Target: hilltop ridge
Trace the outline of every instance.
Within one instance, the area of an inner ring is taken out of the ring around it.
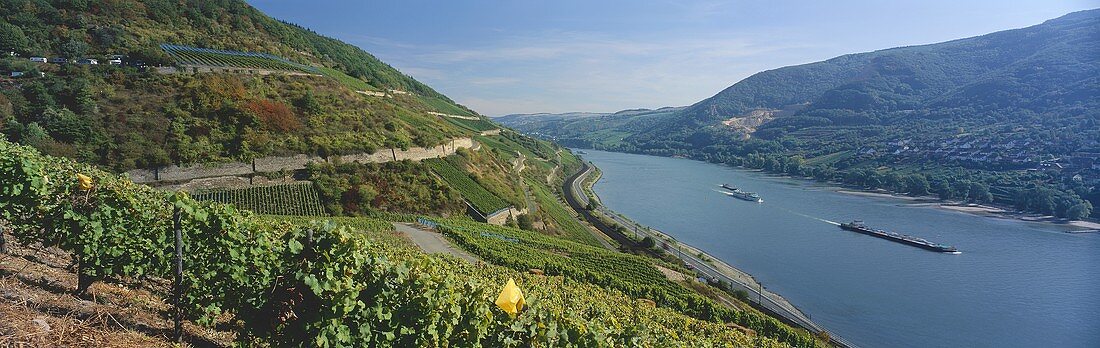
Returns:
[[[500,121],[521,131],[554,139],[565,145],[661,155],[675,155],[772,171],[913,195],[935,194],[944,199],[998,204],[1061,218],[1084,219],[1100,199],[1100,129],[1096,123],[1100,102],[1100,9],[1071,13],[1033,26],[927,45],[909,46],[840,56],[820,62],[784,67],[756,73],[701,101],[676,112],[645,114],[634,117],[603,116],[568,120],[549,118],[527,122],[505,118]],[[968,194],[973,183],[982,187],[975,196]]]

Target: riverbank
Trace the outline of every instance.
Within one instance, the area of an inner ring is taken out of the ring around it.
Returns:
[[[854,347],[854,345],[812,321],[809,317],[786,299],[778,294],[767,290],[762,284],[749,274],[696,247],[680,242],[667,233],[640,224],[600,204],[594,212],[578,212],[587,218],[590,216],[599,219],[595,214],[599,214],[629,231],[635,231],[641,235],[649,236],[665,247],[666,252],[680,259],[684,264],[693,269],[702,277],[714,280],[720,280],[730,284],[731,288],[744,291],[749,294],[749,303],[759,310],[777,318],[789,325],[800,327],[814,334],[827,333],[832,343],[842,347]],[[568,192],[563,193],[568,197],[582,198],[586,202],[592,199],[597,199],[593,187],[602,175],[594,179],[589,178],[589,174],[599,170],[593,165],[585,161],[582,169],[564,182],[563,186]],[[591,221],[594,225],[604,223],[600,221]]]
[[[746,171],[719,164],[663,157],[592,151],[584,158],[595,163],[604,174],[595,187],[604,206],[694,245],[748,273],[791,302],[821,325],[860,346],[912,348],[967,346],[1025,347],[1042,346],[1086,346],[1100,338],[1097,331],[1079,325],[1095,315],[1089,309],[1098,306],[1093,284],[1087,276],[1100,244],[1099,234],[1068,234],[1047,225],[1014,220],[979,218],[971,214],[931,208],[931,201],[891,200],[838,193],[839,185],[803,180],[792,180],[771,174]],[[946,255],[845,231],[828,222],[864,219],[870,224],[950,244],[963,250],[962,255]],[[762,194],[765,204],[754,204],[726,197],[713,191],[718,183],[730,183]]]
[[[840,188],[833,191],[845,194],[869,197],[893,199],[909,202],[910,204],[926,206],[979,216],[1048,224],[1064,229],[1073,228],[1066,233],[1079,233],[1100,232],[1100,223],[1089,221],[1060,219],[1056,217],[1024,213],[990,205],[943,201],[929,196],[915,197],[895,194],[879,191],[861,191],[844,188]]]

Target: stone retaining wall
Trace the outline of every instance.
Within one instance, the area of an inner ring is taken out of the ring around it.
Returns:
[[[469,138],[455,138],[450,142],[439,146],[428,148],[410,148],[406,150],[394,149],[382,149],[370,154],[360,154],[337,156],[332,156],[327,159],[320,157],[301,154],[292,156],[275,156],[259,158],[247,163],[243,162],[236,162],[217,164],[203,164],[184,166],[173,165],[165,167],[150,169],[139,169],[126,172],[135,183],[176,182],[204,178],[230,176],[236,176],[283,171],[291,171],[305,169],[310,162],[330,162],[339,161],[344,162],[381,163],[398,160],[420,161],[424,159],[443,157],[453,154],[460,148],[466,148],[477,149],[479,144]]]

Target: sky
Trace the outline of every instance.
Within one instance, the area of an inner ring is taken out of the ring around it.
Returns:
[[[969,0],[701,1],[656,0],[614,1],[578,0],[510,1],[485,1],[247,0],[251,4],[274,18],[305,26],[321,34],[359,46],[394,67],[484,115],[495,116],[516,113],[557,112],[612,112],[625,109],[691,105],[757,72],[822,60],[845,54],[944,41],[1034,25],[1071,12],[1100,7],[1099,0]]]

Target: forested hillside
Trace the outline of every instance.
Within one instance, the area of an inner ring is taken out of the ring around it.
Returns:
[[[221,347],[231,345],[344,347],[349,346],[491,346],[495,347],[575,345],[597,347],[640,346],[723,346],[784,347],[788,345],[767,337],[753,337],[719,323],[695,318],[671,308],[657,308],[612,287],[604,287],[567,275],[542,276],[495,265],[473,264],[450,257],[424,254],[392,234],[390,222],[366,218],[309,221],[313,218],[263,217],[222,204],[195,201],[185,194],[157,191],[72,160],[41,155],[35,149],[0,141],[0,217],[10,244],[39,248],[21,270],[4,261],[5,296],[0,302],[0,313],[35,313],[34,321],[51,321],[62,331],[126,336],[127,342],[105,342],[124,345],[131,341],[167,346],[172,344],[145,323],[162,321],[168,310],[145,311],[139,316],[132,311],[115,311],[110,325],[99,326],[63,316],[71,295],[42,306],[40,297],[28,298],[19,305],[12,305],[13,298],[42,287],[54,292],[68,292],[99,301],[84,301],[80,308],[115,302],[119,282],[144,295],[140,302],[128,297],[121,306],[137,308],[167,304],[172,295],[157,285],[172,277],[172,228],[178,228],[186,244],[178,286],[186,292],[173,306],[189,322],[187,344]],[[5,316],[0,344],[7,346],[105,343],[98,338],[63,335],[55,339],[25,331],[9,331],[17,318]],[[72,254],[76,277],[54,270],[65,278],[32,282],[8,281],[9,271],[25,277],[29,264],[37,270],[63,268],[39,261],[46,255],[57,260]],[[757,315],[727,310],[726,314],[770,330],[769,335],[812,348],[814,340]],[[529,301],[511,314],[491,305],[500,285],[515,279]],[[462,221],[464,228],[487,230],[485,225]]]
[[[32,146],[52,155],[63,156],[121,171],[177,165],[207,166],[215,163],[246,162],[267,156],[370,154],[383,149],[428,148],[450,143],[453,138],[474,136],[495,127],[472,112],[354,46],[269,17],[241,1],[4,1],[0,4],[0,47],[6,53],[0,60],[0,131],[7,139]],[[350,188],[345,184],[335,192],[331,180],[318,183],[331,213],[384,211],[461,214],[461,198],[415,163],[369,169],[372,175],[354,180],[362,189],[382,192],[363,202],[345,197]],[[280,72],[279,63],[293,68]],[[390,188],[387,183],[405,183]],[[465,120],[444,115],[461,115]]]
[[[371,152],[381,148],[437,145],[454,136],[472,132],[427,112],[468,112],[449,99],[355,47],[273,19],[240,1],[113,1],[107,2],[69,1],[59,2],[10,0],[0,5],[0,48],[15,55],[2,59],[0,70],[24,72],[22,77],[5,81],[0,100],[0,126],[10,139],[33,145],[49,153],[82,159],[121,170],[177,163],[199,163],[252,158],[265,155],[303,153],[319,154]],[[171,66],[177,63],[160,46],[167,43],[274,55],[319,69],[325,75],[303,76],[243,74],[230,72],[219,74],[160,74],[150,66]],[[65,64],[45,64],[28,61],[30,56],[61,60]],[[368,97],[355,91],[392,91],[390,97]],[[104,65],[71,64],[85,58],[98,58]],[[119,57],[123,64],[105,64],[108,57]]]
[[[1096,187],[1100,180],[1100,52],[1100,9],[1069,14],[1035,26],[930,45],[905,47],[841,56],[830,60],[760,72],[680,112],[651,117],[589,117],[562,124],[561,120],[519,123],[504,122],[528,133],[545,135],[568,145],[664,155],[684,155],[706,160],[753,167],[917,195],[933,193],[945,198],[1000,203],[1059,217],[1082,218],[1100,198]],[[971,184],[991,186],[992,195],[968,195]]]

